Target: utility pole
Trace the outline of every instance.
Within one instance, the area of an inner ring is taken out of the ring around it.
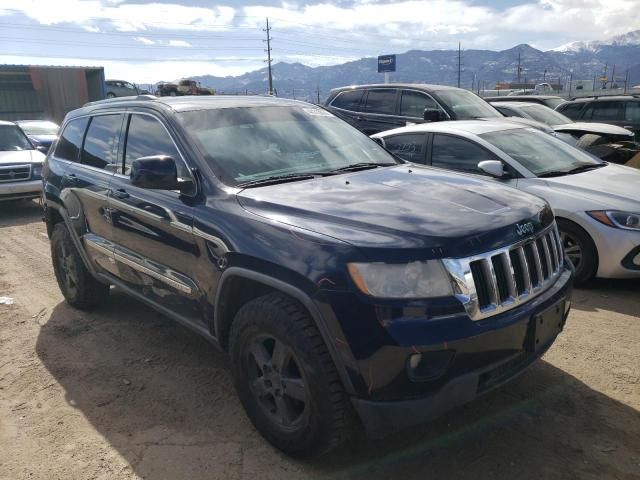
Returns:
[[[611,87],[609,88],[614,88],[615,84],[615,74],[616,66],[617,65],[613,64],[612,73],[611,83]]]
[[[457,82],[457,87],[460,88],[461,84],[461,44],[459,41],[458,56],[458,63]]]
[[[521,54],[519,49],[518,53],[518,57],[517,76],[517,83],[520,84],[521,80]]]
[[[317,86],[317,104],[320,105],[320,88],[321,87]]]
[[[546,83],[546,79],[547,69],[544,69],[543,76],[543,83]]]
[[[272,66],[271,51],[270,42],[273,38],[270,36],[270,32],[269,21],[266,17],[266,29],[262,30],[266,32],[266,40],[262,40],[267,42],[267,49],[265,50],[267,54],[268,72],[268,85],[269,83],[268,94],[273,96]]]

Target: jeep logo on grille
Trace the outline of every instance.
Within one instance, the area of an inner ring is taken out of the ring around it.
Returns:
[[[532,223],[528,222],[524,224],[516,224],[516,231],[518,235],[522,236],[526,234],[532,234],[534,231],[534,227]]]

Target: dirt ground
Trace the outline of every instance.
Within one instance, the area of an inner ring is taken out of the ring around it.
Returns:
[[[567,327],[545,357],[515,381],[432,423],[382,439],[370,439],[361,435],[349,446],[327,458],[311,462],[293,461],[274,450],[259,436],[245,416],[233,390],[226,356],[215,351],[206,341],[116,291],[106,305],[91,313],[83,313],[65,305],[52,273],[48,241],[36,202],[0,205],[0,295],[14,298],[14,305],[0,305],[0,479],[327,479],[454,479],[640,479],[640,281],[599,281],[588,289],[577,290]]]

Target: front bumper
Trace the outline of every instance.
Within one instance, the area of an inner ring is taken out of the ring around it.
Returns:
[[[478,396],[510,380],[522,372],[545,352],[554,342],[557,334],[564,326],[569,311],[572,286],[572,272],[566,269],[552,287],[538,297],[509,312],[483,321],[482,333],[434,345],[412,345],[410,349],[394,348],[396,358],[401,357],[394,367],[390,366],[391,355],[385,354],[387,371],[394,370],[393,375],[388,376],[387,388],[381,389],[379,398],[365,395],[352,398],[352,402],[366,429],[373,432],[385,432],[400,429],[436,418],[451,409],[469,402]],[[412,351],[426,353],[442,351],[453,352],[452,360],[445,368],[445,373],[432,381],[416,382],[407,380],[407,361]],[[562,310],[559,314],[561,318],[557,331],[552,331],[543,343],[532,349],[527,348],[532,323],[537,321],[540,314],[556,307]],[[395,395],[394,390],[404,392],[402,397]],[[366,367],[373,371],[372,362]],[[388,399],[390,394],[395,398]]]
[[[598,267],[597,276],[603,278],[640,278],[640,265],[634,265],[628,261],[636,256],[634,255],[630,256],[631,252],[636,251],[640,248],[640,231],[625,230],[604,225],[592,219],[585,214],[582,218],[583,224],[588,225],[588,232],[593,239],[598,252]]]
[[[10,200],[28,198],[35,198],[41,195],[42,187],[42,179],[18,182],[0,183],[0,200]]]

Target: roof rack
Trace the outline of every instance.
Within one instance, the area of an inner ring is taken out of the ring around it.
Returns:
[[[83,107],[121,102],[124,101],[130,101],[134,100],[141,101],[149,101],[156,100],[158,97],[148,94],[133,96],[122,97],[118,97],[110,98],[89,102],[83,105]]]

